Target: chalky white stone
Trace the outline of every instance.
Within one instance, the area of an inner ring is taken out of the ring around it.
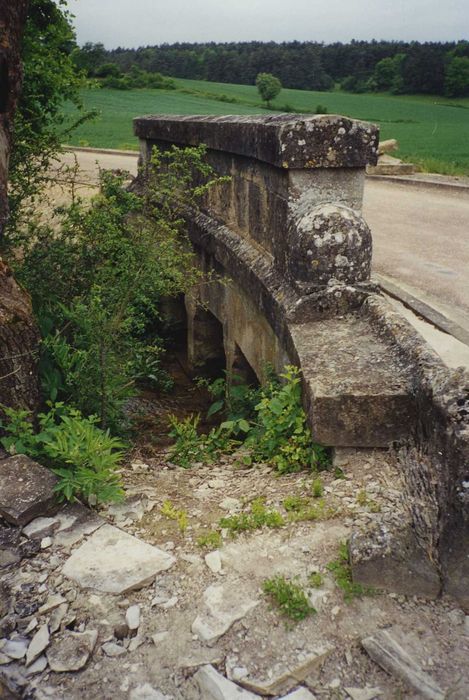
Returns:
[[[260,696],[244,689],[226,678],[214,669],[213,665],[205,665],[198,670],[194,677],[199,687],[201,693],[201,697],[205,700],[260,700]]]
[[[138,589],[152,582],[157,574],[170,568],[177,561],[172,555],[148,544],[110,525],[106,524],[93,533],[89,539],[72,553],[62,569],[62,574],[79,584],[83,588],[89,588],[108,593],[119,594]]]

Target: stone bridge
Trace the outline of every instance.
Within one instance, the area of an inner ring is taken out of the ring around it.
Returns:
[[[231,178],[210,192],[201,210],[188,217],[189,233],[199,265],[206,273],[216,272],[215,282],[207,277],[186,301],[189,361],[194,368],[208,364],[254,374],[262,381],[267,362],[280,371],[287,362],[301,366],[305,401],[314,440],[334,448],[397,449],[403,485],[403,511],[368,532],[354,534],[350,545],[355,578],[365,583],[419,595],[437,595],[442,591],[451,592],[469,605],[468,514],[469,486],[469,377],[461,372],[451,372],[406,322],[388,304],[370,280],[372,237],[361,211],[366,164],[376,162],[378,131],[373,125],[339,116],[282,115],[265,117],[140,117],[134,123],[144,165],[154,145],[161,147],[206,144],[208,159],[218,173]]]

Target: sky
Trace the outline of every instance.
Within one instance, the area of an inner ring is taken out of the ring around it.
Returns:
[[[108,48],[141,46],[175,42],[238,41],[260,40],[269,41],[307,40],[329,42],[338,41],[347,42],[353,38],[367,40],[373,39],[435,41],[469,39],[469,0],[68,0],[69,9],[74,14],[78,43],[101,42]]]

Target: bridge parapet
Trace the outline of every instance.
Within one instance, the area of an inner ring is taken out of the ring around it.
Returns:
[[[351,284],[369,281],[371,261],[371,233],[360,215],[366,165],[377,160],[378,129],[373,125],[335,115],[310,116],[298,115],[273,116],[185,117],[164,116],[144,117],[135,119],[135,132],[140,137],[142,159],[146,161],[153,146],[206,144],[210,161],[219,174],[230,175],[230,182],[211,191],[205,209],[219,221],[259,248],[274,261],[276,267],[298,291],[308,292],[335,282]]]
[[[363,583],[412,595],[436,596],[443,590],[456,596],[469,612],[469,411],[469,375],[449,370],[418,335],[378,294],[370,281],[371,235],[361,215],[365,165],[376,161],[377,127],[338,116],[283,115],[268,117],[147,117],[135,119],[135,132],[140,138],[143,163],[154,145],[161,147],[207,144],[208,158],[219,174],[230,175],[230,181],[212,192],[201,210],[188,217],[188,231],[201,269],[216,271],[225,281],[201,283],[195,294],[202,304],[187,300],[188,355],[192,364],[221,361],[228,371],[245,362],[261,380],[266,361],[281,369],[288,361],[302,368],[305,403],[314,440],[337,448],[382,448],[400,444],[399,466],[403,501],[398,511],[382,515],[364,531],[354,532],[350,548],[354,577]]]

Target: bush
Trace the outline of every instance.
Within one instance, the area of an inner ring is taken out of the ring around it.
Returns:
[[[279,79],[269,73],[258,73],[255,83],[262,100],[266,102],[268,107],[270,107],[270,103],[280,92],[282,88],[282,85]]]
[[[39,432],[34,431],[31,412],[23,410],[17,410],[2,406],[8,422],[1,422],[0,426],[6,434],[0,441],[4,448],[12,454],[25,454],[44,463],[60,478],[55,489],[61,499],[72,501],[83,498],[92,505],[101,502],[120,500],[123,494],[119,475],[117,471],[123,456],[123,443],[95,425],[99,420],[94,416],[84,418],[78,411],[65,407],[61,402],[51,407],[49,411],[38,416]]]
[[[171,460],[186,468],[196,461],[208,462],[223,453],[231,452],[242,444],[249,450],[247,462],[267,462],[273,465],[280,474],[295,472],[307,468],[314,470],[326,468],[330,462],[326,449],[312,441],[301,399],[300,371],[292,366],[287,366],[279,378],[271,376],[264,388],[256,389],[220,378],[207,386],[216,400],[209,409],[209,416],[222,412],[227,419],[207,435],[199,435],[197,429],[201,417],[191,417],[182,422],[172,418],[170,435],[176,442],[170,453]]]
[[[126,174],[116,175],[105,171],[101,172],[101,192],[90,204],[76,200],[67,208],[57,210],[54,224],[31,221],[26,229],[16,231],[9,241],[11,248],[22,248],[22,256],[16,260],[16,275],[31,293],[44,340],[41,362],[41,376],[46,397],[71,404],[85,414],[98,415],[101,426],[120,431],[125,426],[124,409],[127,400],[135,391],[135,381],[151,381],[153,386],[169,388],[168,378],[161,369],[163,342],[155,333],[160,321],[159,308],[162,297],[176,296],[190,288],[200,276],[193,266],[191,249],[185,230],[184,213],[187,207],[196,207],[204,192],[219,181],[205,161],[205,147],[173,149],[163,154],[155,150],[145,175],[145,194],[142,198],[123,188]]]

